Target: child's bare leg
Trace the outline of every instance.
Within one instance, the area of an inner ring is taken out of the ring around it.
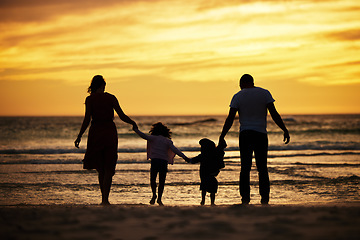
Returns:
[[[151,201],[150,199],[150,203],[152,206],[155,202],[157,197],[156,194],[156,190],[157,186],[156,182],[157,172],[152,170],[150,172],[150,183],[153,195]]]
[[[211,205],[213,205],[214,207],[215,203],[215,193],[211,193],[210,196],[211,201]]]
[[[202,190],[202,200],[200,204],[203,205],[205,204],[206,191],[204,190]]]
[[[165,182],[167,173],[166,171],[162,172],[159,172],[159,181],[158,194],[158,198],[157,202],[159,205],[163,205],[162,200],[161,201],[164,189]]]

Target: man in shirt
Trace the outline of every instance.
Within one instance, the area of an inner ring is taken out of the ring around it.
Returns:
[[[244,74],[240,80],[240,86],[241,90],[233,96],[230,106],[229,113],[223,127],[219,142],[223,140],[230,129],[237,113],[239,114],[240,127],[239,142],[241,161],[240,181],[239,186],[243,204],[249,204],[250,200],[250,173],[252,162],[252,155],[254,151],[256,164],[259,176],[259,188],[262,204],[268,204],[269,200],[270,186],[267,165],[268,139],[266,127],[267,119],[267,111],[269,110],[271,116],[274,121],[284,132],[284,140],[285,144],[289,143],[290,139],[289,133],[281,117],[277,111],[274,104],[274,100],[268,90],[259,87],[255,87],[253,77],[248,74]]]

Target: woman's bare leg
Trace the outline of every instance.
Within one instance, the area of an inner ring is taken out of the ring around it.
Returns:
[[[101,205],[110,205],[109,200],[109,195],[111,187],[112,182],[112,178],[113,174],[111,172],[107,171],[99,171],[99,176],[98,176],[100,188],[102,196],[102,200]]]

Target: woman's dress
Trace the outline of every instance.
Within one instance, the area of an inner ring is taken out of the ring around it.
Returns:
[[[87,97],[85,104],[90,112],[92,120],[88,135],[87,148],[83,162],[84,169],[95,169],[98,171],[110,171],[114,176],[115,170],[118,154],[117,156],[118,138],[116,126],[113,120],[114,118],[114,105],[117,101],[116,97],[108,93],[94,93]]]

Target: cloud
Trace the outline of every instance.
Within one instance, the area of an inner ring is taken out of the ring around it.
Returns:
[[[331,38],[336,40],[345,41],[356,41],[360,40],[360,28],[355,28],[357,29],[352,29],[341,31],[332,32],[325,34],[326,39],[327,38]]]
[[[241,69],[248,69],[264,75],[269,74],[279,77],[289,74],[297,75],[301,72],[314,69],[314,65],[319,64],[324,61],[330,61],[331,49],[337,40],[353,40],[359,37],[357,29],[349,28],[343,20],[349,18],[343,9],[351,9],[351,4],[339,7],[336,1],[317,1],[287,2],[278,0],[268,1],[196,1],[186,4],[182,1],[138,1],[117,1],[113,0],[101,1],[69,1],[27,1],[1,1],[1,9],[10,10],[19,14],[8,14],[8,21],[25,21],[20,23],[11,22],[0,25],[2,30],[0,60],[2,64],[3,72],[0,76],[16,78],[20,76],[31,78],[47,75],[50,79],[54,76],[66,76],[65,71],[82,73],[91,70],[102,70],[110,73],[119,78],[146,74],[153,75],[168,74],[174,80],[191,81],[195,79],[217,80],[223,77],[227,79]],[[345,53],[338,49],[335,54],[341,61],[348,62],[356,61],[352,53]],[[333,24],[333,11],[341,9],[341,13],[337,15],[336,24]],[[28,20],[20,19],[22,13],[31,15]],[[329,41],[321,44],[325,35]],[[338,31],[345,28],[354,29]],[[348,24],[354,25],[354,21]]]
[[[359,82],[359,9],[357,1],[337,1],[325,0],[285,1],[281,0],[255,1],[250,0],[240,1],[231,0],[223,1],[196,0],[190,1],[176,0],[172,1],[162,0],[104,0],[67,0],[59,1],[37,0],[2,0],[0,5],[0,83],[9,80],[3,86],[7,88],[34,85],[34,89],[41,89],[44,81],[48,83],[47,89],[59,85],[59,91],[65,92],[67,85],[87,85],[93,75],[102,74],[117,86],[127,85],[128,98],[137,97],[130,91],[139,84],[144,86],[141,91],[146,95],[152,86],[173,87],[158,97],[158,103],[163,102],[163,97],[171,97],[173,89],[182,89],[191,88],[193,94],[198,87],[199,92],[208,84],[212,86],[210,90],[216,90],[224,83],[238,87],[238,78],[244,73],[253,74],[259,86],[269,83],[268,87],[285,91],[304,89],[310,93],[313,85],[318,90],[322,85],[328,88],[334,84],[340,87]],[[220,96],[227,107],[230,93]],[[286,88],[282,88],[288,80],[292,83]],[[203,109],[209,113],[212,109]],[[182,100],[176,100],[180,105]],[[30,82],[24,85],[25,80]]]
[[[96,10],[103,8],[111,8],[118,5],[125,5],[132,4],[133,1],[129,0],[104,0],[100,1],[94,0],[75,0],[77,1],[69,0],[50,1],[46,0],[2,0],[0,3],[0,22],[35,22],[48,20],[56,18],[64,15],[65,14],[85,14],[91,11]],[[137,2],[142,2],[138,0]]]

